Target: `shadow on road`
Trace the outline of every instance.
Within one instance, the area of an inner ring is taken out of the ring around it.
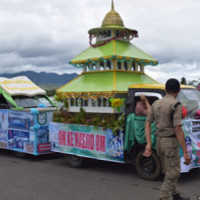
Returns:
[[[104,161],[92,159],[85,159],[83,167],[84,170],[88,171],[99,172],[103,171],[105,173],[128,174],[128,175],[135,174],[137,176],[134,165],[119,163]]]
[[[22,159],[34,162],[40,161],[49,160],[60,158],[64,157],[62,156],[64,155],[56,153],[52,153],[36,156],[34,155],[21,153],[9,150],[0,149],[0,156],[14,158]]]
[[[186,182],[184,183],[188,182],[186,183],[191,182],[191,183],[195,181],[195,180],[199,180],[200,178],[200,168],[195,168],[197,169],[193,169],[187,173],[181,173],[181,175],[179,181],[183,183]]]
[[[133,175],[138,178],[137,172],[136,174],[135,166],[130,164],[117,163],[92,159],[85,159],[83,169],[81,170],[96,172],[100,172],[116,174]],[[24,154],[24,156],[17,157],[16,153],[17,152],[8,150],[0,149],[0,156],[3,157],[7,157],[11,158],[20,159],[26,160],[32,162],[40,162],[50,160],[60,159],[60,160],[57,165],[63,165],[63,167],[70,167],[68,164],[66,157],[68,157],[66,155],[57,153],[46,154],[38,156],[31,155],[27,154]],[[187,173],[181,173],[181,175],[179,181],[180,183],[185,184],[191,182],[191,183],[200,179],[200,168],[196,168]],[[162,181],[163,177],[162,175],[158,181]]]

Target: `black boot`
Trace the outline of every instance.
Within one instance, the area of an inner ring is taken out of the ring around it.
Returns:
[[[174,194],[176,195],[171,195],[173,196],[173,200],[189,200],[191,198],[180,196],[180,194]]]

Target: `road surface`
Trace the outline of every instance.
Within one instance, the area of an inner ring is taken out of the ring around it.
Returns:
[[[29,156],[25,158],[18,158],[10,151],[0,150],[0,161],[1,165],[0,170],[0,199],[3,200],[148,200],[155,200],[159,199],[159,190],[163,179],[156,181],[148,181],[139,178],[132,166],[123,164],[114,163],[92,160],[87,161],[84,168],[79,169],[70,167],[67,163],[66,158],[61,155],[56,154],[43,156],[39,157]],[[182,174],[179,183],[180,190],[190,196],[191,200],[197,200],[200,195],[200,169],[196,169],[186,174]]]

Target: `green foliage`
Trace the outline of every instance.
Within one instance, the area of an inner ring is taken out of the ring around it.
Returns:
[[[182,77],[180,83],[180,84],[187,85],[187,82],[185,77]]]
[[[185,77],[182,77],[180,83],[180,84],[193,86],[196,87],[198,86],[200,79],[196,80],[191,80],[187,82]]]
[[[91,125],[98,129],[99,126],[104,128],[105,129],[109,128],[116,134],[118,130],[122,129],[124,126],[124,114],[118,115],[120,114],[116,114],[92,113],[86,113],[84,109],[81,107],[79,113],[72,113],[68,112],[66,108],[61,108],[59,111],[55,111],[53,114],[53,121],[56,122],[74,124],[78,124]]]
[[[64,99],[63,104],[64,102],[64,107],[68,109],[69,108],[69,104],[67,99]]]
[[[45,90],[48,96],[53,96],[57,93],[56,92],[57,87],[50,86],[40,85],[38,86]]]
[[[191,80],[193,81],[189,81],[188,84],[189,85],[193,86],[197,86],[198,85],[198,81],[196,80]]]
[[[47,95],[50,96],[54,96],[56,92],[56,90],[54,89],[50,90],[46,90]]]

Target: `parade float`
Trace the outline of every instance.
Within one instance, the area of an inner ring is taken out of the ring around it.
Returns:
[[[24,76],[20,76],[9,79],[7,78],[0,77],[0,148],[5,149],[12,150],[16,152],[16,154],[21,156],[25,153],[29,154],[38,155],[47,153],[51,152],[51,146],[49,140],[48,122],[52,120],[52,114],[56,107],[55,105],[47,95],[45,91],[34,84],[31,80]]]
[[[157,99],[163,98],[165,92],[164,86],[147,75],[144,71],[146,65],[157,65],[158,61],[131,43],[131,39],[138,37],[138,32],[132,29],[126,28],[119,14],[115,11],[113,0],[111,10],[106,14],[101,27],[89,30],[89,39],[90,47],[71,60],[70,64],[77,68],[82,68],[82,72],[80,75],[57,90],[57,99],[65,101],[66,107],[58,111],[54,112],[53,121],[49,124],[51,147],[53,152],[58,152],[70,155],[69,160],[71,165],[77,167],[81,166],[83,162],[83,158],[91,158],[108,161],[124,163],[128,162],[135,163],[137,172],[140,176],[146,179],[154,180],[160,175],[161,171],[160,161],[154,150],[152,158],[146,158],[142,156],[145,144],[144,125],[146,116],[136,116],[134,112],[136,103],[140,98],[141,94],[145,95],[151,104]],[[194,123],[186,120],[184,123],[184,127],[190,126],[190,128],[184,128],[190,136],[190,152],[195,153],[195,159],[192,166],[186,169],[182,163],[182,171],[186,172],[195,167],[200,167],[200,156],[199,154],[200,144],[197,139],[192,137],[193,129],[198,130],[200,122],[197,119]],[[200,102],[200,96],[197,97],[196,91],[193,87],[181,86],[184,90],[180,100],[185,98],[184,106],[189,110],[191,106],[186,94],[188,91],[196,97],[195,102]],[[155,129],[155,125],[152,129],[152,138],[154,149],[156,144]],[[183,155],[180,149],[180,157]],[[200,136],[197,130],[198,137]]]

